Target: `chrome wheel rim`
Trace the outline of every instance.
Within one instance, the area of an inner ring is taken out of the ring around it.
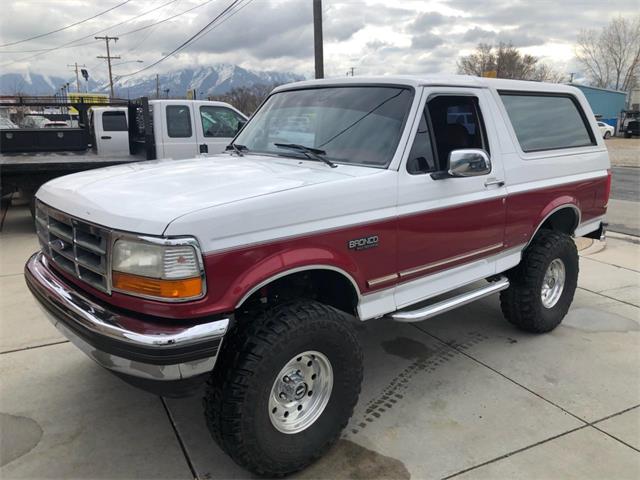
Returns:
[[[543,306],[548,309],[554,307],[557,303],[561,296],[564,288],[566,275],[565,265],[561,259],[555,258],[549,265],[543,279],[541,293],[541,298]]]
[[[306,351],[295,356],[283,367],[276,377],[271,390],[269,400],[269,416],[272,424],[279,431],[286,434],[293,434],[303,431],[313,424],[320,416],[328,403],[333,385],[333,373],[331,364],[325,355],[316,351]]]

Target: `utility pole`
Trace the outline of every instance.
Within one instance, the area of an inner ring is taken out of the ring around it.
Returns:
[[[72,65],[67,63],[67,67],[70,67],[75,69],[76,78],[77,86],[77,92],[80,93],[80,87],[79,72],[79,68],[81,67],[86,68],[86,65],[80,65],[76,62]]]
[[[570,72],[570,83],[573,83],[574,78],[575,74],[575,72]]]
[[[97,58],[102,59],[106,59],[108,64],[108,69],[110,86],[110,90],[111,98],[115,97],[114,96],[114,92],[113,83],[112,70],[111,59],[120,59],[120,56],[111,56],[110,54],[109,41],[113,39],[115,43],[120,37],[112,37],[108,36],[97,36],[93,38],[100,40],[104,39],[106,44],[106,48],[107,56],[97,56]]]
[[[354,74],[355,67],[350,67],[350,69],[347,73],[346,76],[352,76],[353,78]]]
[[[156,99],[159,99],[160,97],[160,89],[159,78],[159,74],[156,74]]]
[[[313,12],[314,34],[315,69],[315,75],[316,79],[324,78],[323,46],[322,16],[322,0],[313,0]]]

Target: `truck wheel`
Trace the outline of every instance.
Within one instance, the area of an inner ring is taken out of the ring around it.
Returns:
[[[507,274],[511,283],[509,288],[501,292],[500,296],[502,312],[509,322],[526,331],[536,333],[549,332],[559,325],[569,309],[576,289],[579,268],[577,249],[570,235],[548,230],[541,230],[523,254],[521,263]]]
[[[279,477],[301,470],[323,455],[337,439],[351,416],[359,395],[363,372],[361,349],[349,320],[335,309],[313,301],[295,301],[277,306],[237,326],[225,340],[216,366],[207,386],[204,403],[206,421],[214,439],[237,464],[260,476]]]

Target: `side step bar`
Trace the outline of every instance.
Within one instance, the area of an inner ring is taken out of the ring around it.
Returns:
[[[391,319],[401,322],[416,322],[424,320],[446,312],[475,301],[505,289],[509,288],[509,280],[505,277],[500,277],[499,279],[484,287],[468,292],[463,293],[459,295],[416,310],[404,310],[388,315]]]

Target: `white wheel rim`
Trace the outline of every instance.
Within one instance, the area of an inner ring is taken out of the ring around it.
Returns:
[[[543,279],[541,291],[541,297],[542,303],[545,308],[549,309],[555,306],[559,300],[564,289],[566,274],[565,266],[562,260],[556,257],[549,265]]]
[[[316,421],[325,409],[331,395],[333,384],[333,373],[331,364],[325,355],[316,351],[306,351],[295,356],[283,367],[276,377],[271,390],[269,400],[269,416],[272,424],[279,431],[286,434],[293,434],[298,433],[306,429]]]

